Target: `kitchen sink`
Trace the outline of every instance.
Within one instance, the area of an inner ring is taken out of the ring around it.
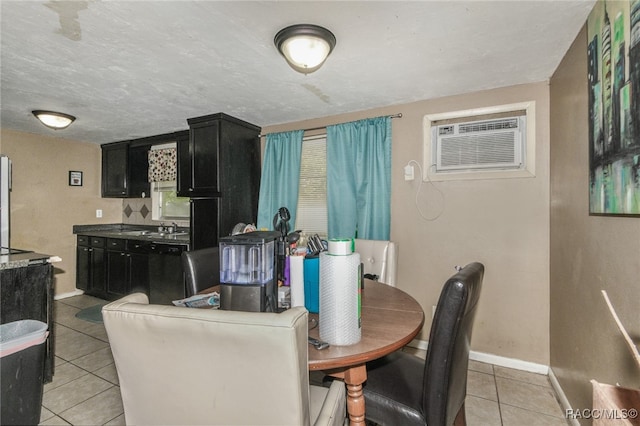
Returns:
[[[188,232],[181,231],[172,233],[166,232],[154,232],[146,230],[132,230],[130,231],[122,231],[118,232],[119,235],[132,236],[145,236],[151,238],[156,238],[161,237],[165,238],[175,236],[181,236],[188,235]]]
[[[150,238],[157,237],[164,237],[181,236],[188,235],[188,232],[176,232],[172,233],[166,232],[149,232],[145,234],[139,234],[142,235],[146,235],[150,237]]]
[[[134,230],[130,231],[122,231],[118,232],[118,234],[123,235],[140,236],[149,235],[152,233],[150,231],[142,230]]]

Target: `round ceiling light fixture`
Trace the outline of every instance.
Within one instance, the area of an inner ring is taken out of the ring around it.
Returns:
[[[322,65],[335,46],[336,40],[335,35],[325,28],[317,25],[309,24],[298,24],[284,28],[277,33],[274,39],[274,43],[279,51],[285,58],[290,66],[295,70],[304,74],[309,74],[319,69]]]
[[[67,114],[51,111],[35,110],[31,112],[40,122],[46,126],[55,130],[59,130],[68,127],[77,117]]]

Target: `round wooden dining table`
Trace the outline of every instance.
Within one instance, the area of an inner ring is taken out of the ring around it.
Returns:
[[[361,296],[361,339],[358,343],[346,346],[332,345],[326,349],[318,350],[309,345],[308,365],[310,370],[314,371],[318,370],[344,381],[347,389],[347,409],[351,425],[365,425],[365,403],[363,393],[363,384],[367,378],[366,363],[382,357],[407,345],[422,329],[424,322],[424,312],[419,303],[412,297],[400,289],[381,283],[366,279]],[[309,336],[319,340],[319,327],[309,330]],[[310,321],[318,320],[318,314],[310,313]]]

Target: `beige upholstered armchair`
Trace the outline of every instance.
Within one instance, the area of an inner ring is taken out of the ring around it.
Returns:
[[[310,386],[308,371],[308,314],[304,308],[294,308],[279,314],[231,311],[206,310],[170,306],[150,305],[145,294],[135,293],[103,307],[103,316],[119,378],[126,423],[138,425],[335,425],[343,425],[346,413],[344,383],[336,382],[329,388]]]
[[[375,240],[355,239],[355,251],[360,254],[363,265],[364,273],[377,276],[377,281],[396,287],[397,267],[397,245],[391,241]]]

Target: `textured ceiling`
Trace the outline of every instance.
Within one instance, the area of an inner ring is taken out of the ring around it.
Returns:
[[[1,33],[1,126],[5,128],[97,143],[111,142],[187,129],[186,118],[221,112],[264,126],[498,87],[548,80],[588,17],[595,1],[362,1],[356,2],[334,1],[261,2],[229,1],[0,1]],[[273,37],[281,28],[297,23],[315,23],[329,28],[337,37],[337,47],[319,72],[304,76],[288,67],[273,45]],[[48,109],[76,115],[77,121],[65,130],[53,131],[40,124],[30,113],[35,109]]]

